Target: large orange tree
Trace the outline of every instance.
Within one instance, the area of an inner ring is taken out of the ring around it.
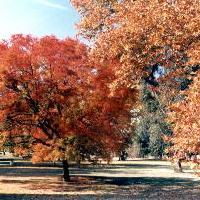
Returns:
[[[65,180],[69,180],[68,160],[72,157],[79,157],[79,159],[92,155],[107,158],[120,147],[127,136],[122,130],[128,129],[129,112],[131,99],[129,93],[125,90],[119,90],[117,96],[111,95],[109,83],[112,76],[111,72],[105,68],[101,70],[96,70],[97,64],[88,61],[87,47],[78,41],[70,39],[59,40],[53,36],[47,36],[40,39],[31,36],[17,35],[13,35],[10,40],[4,41],[1,44],[0,56],[1,76],[0,100],[1,116],[0,114],[1,127],[4,137],[3,139],[13,144],[14,151],[19,154],[31,155],[34,162],[53,160],[54,161],[59,160],[63,162]]]
[[[1,122],[6,140],[12,141],[14,145],[14,150],[19,154],[31,154],[34,162],[48,160],[62,160],[64,168],[64,179],[69,180],[67,157],[67,137],[76,134],[79,127],[77,120],[84,113],[84,98],[88,90],[89,80],[86,76],[87,72],[86,64],[87,56],[87,51],[86,46],[77,41],[70,39],[60,40],[52,36],[47,36],[40,39],[29,36],[17,35],[13,35],[10,40],[1,42],[2,46],[0,54],[1,76]]]

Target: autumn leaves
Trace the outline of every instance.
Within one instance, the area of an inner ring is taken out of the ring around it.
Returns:
[[[198,116],[199,94],[199,74],[191,68],[199,65],[199,44],[200,34],[199,30],[200,26],[200,2],[190,0],[180,1],[182,0],[170,1],[165,0],[159,1],[155,0],[149,1],[142,0],[130,1],[100,0],[102,1],[84,0],[86,1],[73,0],[72,2],[82,17],[79,26],[80,33],[94,42],[94,46],[91,52],[94,57],[101,62],[107,63],[115,61],[116,64],[111,65],[114,72],[115,78],[110,87],[114,90],[119,87],[136,88],[141,77],[148,76],[149,71],[146,71],[146,67],[159,64],[165,68],[167,73],[159,86],[162,94],[160,98],[165,105],[169,105],[164,109],[168,110],[171,103],[171,118],[174,128],[174,136],[171,141],[176,149],[188,153],[199,154],[199,131],[200,121]],[[190,88],[183,96],[188,96],[185,100],[178,98],[180,90],[178,88],[179,84],[177,80],[182,78],[192,81],[194,76],[197,76]],[[179,102],[174,104],[173,99],[179,99]]]
[[[166,73],[163,79],[156,86],[152,86],[153,90],[161,93],[159,100],[165,103],[165,112],[172,103],[171,119],[174,125],[174,135],[171,141],[176,149],[181,149],[187,153],[199,153],[199,138],[198,134],[200,121],[198,118],[199,72],[190,88],[185,94],[189,96],[184,100],[175,104],[171,99],[180,92],[175,86],[176,79],[182,76],[193,79],[188,71],[193,66],[199,64],[199,52],[200,2],[189,0],[182,1],[178,0],[171,4],[167,1],[160,1],[154,0],[150,1],[142,0],[132,1],[102,0],[98,1],[88,0],[73,0],[72,2],[81,16],[81,21],[78,27],[80,34],[89,40],[92,45],[88,47],[77,40],[69,39],[60,40],[52,36],[37,38],[31,36],[15,35],[9,40],[1,42],[0,47],[1,83],[0,87],[1,121],[5,141],[12,139],[13,148],[25,153],[25,148],[37,161],[48,160],[65,160],[70,158],[73,153],[78,159],[83,159],[89,155],[107,158],[113,153],[122,148],[124,141],[131,137],[130,125],[131,121],[131,109],[140,106],[138,92],[142,78],[147,77],[153,72],[147,68],[157,65],[162,66]],[[25,142],[20,137],[28,136]],[[83,148],[85,144],[88,148]]]

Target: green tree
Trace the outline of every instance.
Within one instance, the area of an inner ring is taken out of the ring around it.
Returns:
[[[151,85],[144,79],[141,83],[141,90],[140,97],[142,109],[141,107],[141,113],[142,113],[136,128],[136,139],[137,141],[140,145],[140,153],[142,157],[149,154],[156,157],[162,157],[162,156],[164,152],[165,146],[167,146],[163,140],[162,136],[165,135],[171,135],[172,131],[171,132],[170,126],[166,121],[166,119],[165,106],[160,102],[159,97],[161,95],[158,91],[158,85],[155,87]]]

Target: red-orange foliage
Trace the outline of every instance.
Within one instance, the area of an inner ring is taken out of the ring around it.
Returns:
[[[118,91],[117,96],[113,96],[110,91],[109,83],[114,77],[109,69],[98,65],[89,63],[86,46],[75,40],[70,39],[60,40],[52,36],[47,36],[40,39],[29,36],[18,35],[14,35],[10,40],[2,43],[0,54],[0,64],[2,68],[1,77],[1,94],[0,99],[1,111],[0,120],[4,125],[4,129],[7,133],[8,138],[15,136],[16,151],[20,154],[29,151],[33,156],[33,161],[68,159],[73,149],[73,144],[70,143],[70,138],[74,137],[85,136],[91,140],[99,153],[104,151],[106,156],[117,150],[125,137],[121,130],[127,128],[131,99],[128,91],[122,89]],[[27,137],[26,141],[20,138],[20,136]],[[28,144],[24,145],[25,141]]]
[[[33,146],[38,143],[51,147],[50,142],[66,137],[73,133],[76,121],[83,109],[84,99],[88,90],[89,79],[86,75],[90,69],[86,67],[87,55],[87,51],[86,46],[75,40],[70,39],[60,40],[52,36],[47,36],[40,39],[29,36],[18,35],[14,35],[9,41],[3,42],[0,54],[1,76],[1,95],[0,99],[1,107],[1,122],[5,123],[6,130],[12,135],[31,135],[33,138],[29,147]],[[45,160],[45,157],[40,158]]]

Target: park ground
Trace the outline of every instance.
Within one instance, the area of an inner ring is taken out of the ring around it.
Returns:
[[[14,166],[9,166],[4,164],[0,164],[0,200],[66,200],[102,200],[106,199],[113,200],[122,200],[135,199],[133,200],[156,199],[164,200],[173,199],[171,200],[178,199],[196,200],[200,199],[200,179],[185,164],[183,173],[175,173],[169,161],[143,160],[134,160],[130,161],[116,161],[108,165],[97,165],[93,166],[85,165],[80,168],[73,166],[70,167],[70,171],[72,178],[71,183],[65,183],[62,179],[62,169],[59,163],[55,166],[52,164],[46,164],[34,165],[26,161],[17,162]]]

